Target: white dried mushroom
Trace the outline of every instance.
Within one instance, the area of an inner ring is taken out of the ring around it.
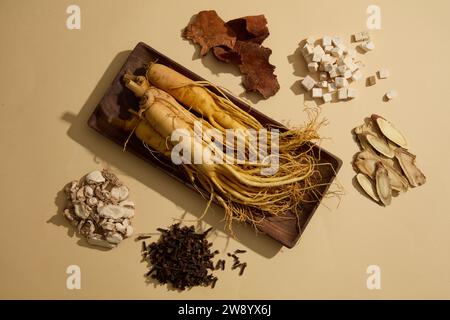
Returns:
[[[124,239],[131,236],[133,232],[131,221],[134,215],[134,203],[128,199],[129,195],[129,189],[121,183],[119,179],[112,173],[106,170],[100,171],[96,170],[88,174],[79,181],[76,180],[69,183],[65,188],[68,202],[63,214],[78,231],[81,235],[86,237],[89,244],[106,248],[114,248]]]

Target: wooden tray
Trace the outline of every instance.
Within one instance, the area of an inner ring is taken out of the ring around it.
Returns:
[[[145,71],[144,66],[150,61],[158,60],[158,63],[166,65],[194,80],[205,80],[142,42],[134,48],[104,96],[89,119],[87,124],[93,129],[122,146],[127,138],[128,134],[110,124],[107,120],[115,117],[130,118],[129,108],[138,108],[138,100],[123,84],[121,80],[123,75],[127,72],[144,75]],[[288,248],[292,248],[297,242],[319,204],[321,199],[302,205],[302,215],[299,221],[291,211],[280,217],[268,217],[257,225],[258,230],[268,235]],[[181,182],[190,188],[198,192],[188,181],[183,172],[168,160],[163,158],[158,160],[147,151],[136,137],[132,137],[127,145],[127,150],[166,172],[167,174]],[[334,179],[342,164],[341,160],[325,150],[314,145],[313,151],[320,155],[321,162],[329,162],[331,166],[321,166],[322,183],[331,183]],[[232,95],[227,95],[235,104],[253,116],[265,126],[273,125],[279,127],[283,130],[284,126],[259,112]],[[322,195],[327,191],[328,186],[324,186],[320,191]]]

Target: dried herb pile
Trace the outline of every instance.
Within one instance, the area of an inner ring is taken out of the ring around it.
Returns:
[[[243,76],[243,85],[246,90],[258,92],[265,98],[275,95],[280,88],[277,77],[274,73],[275,67],[269,63],[269,58],[273,51],[266,47],[262,46],[262,42],[269,36],[269,31],[267,25],[267,21],[264,15],[249,16],[231,20],[227,22],[223,21],[214,10],[199,12],[184,31],[184,37],[193,41],[201,46],[201,56],[206,55],[211,48],[214,55],[218,60],[228,63],[237,64]]]
[[[178,224],[174,224],[168,229],[157,229],[162,233],[159,240],[145,247],[144,257],[151,265],[151,270],[146,274],[164,284],[169,283],[175,288],[182,290],[195,286],[207,286],[213,284],[218,278],[214,276],[208,270],[215,270],[212,259],[219,251],[211,252],[212,243],[205,239],[211,228],[202,233],[196,233],[194,227],[182,227]]]
[[[167,229],[158,228],[157,230],[162,233],[159,240],[148,245],[143,240],[142,245],[142,252],[144,260],[148,262],[150,270],[146,274],[146,276],[155,279],[162,284],[171,284],[174,288],[182,290],[196,286],[210,286],[214,288],[218,278],[209,271],[218,270],[225,270],[225,260],[219,259],[214,266],[213,258],[220,252],[217,250],[211,251],[212,242],[209,242],[206,238],[212,227],[202,233],[196,233],[194,226],[182,226],[178,223],[171,226]],[[233,257],[234,262],[231,268],[233,270],[239,268],[239,276],[242,275],[247,264],[240,262],[239,257],[235,254],[241,254],[247,252],[244,250],[237,250],[232,254],[228,253],[228,257]],[[148,238],[148,236],[143,237],[139,236],[136,240]]]

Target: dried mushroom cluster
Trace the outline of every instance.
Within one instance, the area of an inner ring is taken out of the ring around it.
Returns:
[[[353,129],[362,150],[356,156],[354,162],[354,166],[358,173],[356,179],[364,191],[375,201],[386,206],[391,204],[392,197],[397,195],[401,192],[405,192],[411,187],[416,187],[426,183],[426,178],[415,163],[416,156],[412,154],[408,151],[409,145],[407,140],[403,134],[392,123],[380,116],[372,114],[371,118],[366,119],[365,124]]]
[[[131,221],[134,215],[134,203],[128,200],[129,193],[129,189],[121,183],[116,175],[106,170],[101,171],[94,171],[88,174],[79,181],[75,180],[70,183],[65,187],[65,191],[68,201],[67,207],[64,211],[64,215],[78,231],[82,235],[86,237],[88,242],[92,245],[108,248],[115,248],[123,239],[131,236],[133,232]]]

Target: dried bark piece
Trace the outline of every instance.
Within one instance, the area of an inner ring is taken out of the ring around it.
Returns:
[[[240,52],[241,63],[239,67],[244,76],[243,83],[244,87],[249,91],[255,91],[261,94],[266,99],[274,95],[280,88],[277,77],[274,73],[275,67],[269,63],[269,58],[272,53],[272,50],[254,43],[243,43],[240,48]]]
[[[269,35],[269,31],[267,25],[267,21],[264,15],[258,15],[254,16],[248,16],[228,21],[226,25],[235,33],[237,41],[232,49],[222,46],[213,47],[213,52],[217,59],[224,62],[239,64],[241,63],[240,54],[240,46],[246,42],[251,42],[261,44]]]
[[[384,118],[378,115],[373,114],[372,117],[371,117],[378,126],[380,130],[386,138],[390,140],[399,146],[403,148],[408,149],[408,142],[406,138],[394,125]]]
[[[239,65],[240,72],[244,75],[242,84],[246,90],[257,92],[265,98],[272,96],[278,91],[280,87],[277,78],[274,74],[275,67],[269,63],[269,58],[272,52],[269,48],[262,47],[261,44],[269,34],[267,26],[267,21],[264,15],[248,16],[231,20],[226,23],[220,18],[214,10],[199,12],[194,19],[186,28],[183,35],[184,37],[193,41],[201,46],[201,56],[205,55],[212,47],[214,54],[218,60],[228,63],[233,63]]]
[[[379,203],[380,199],[377,194],[374,186],[374,182],[369,177],[364,174],[360,173],[358,173],[356,177],[356,179],[361,187],[366,193],[368,195],[375,201]]]
[[[200,11],[189,25],[185,28],[183,36],[186,38],[191,40],[201,46],[201,55],[204,56],[212,48],[218,46],[224,46],[232,49],[234,46],[236,41],[236,37],[234,33],[217,14],[215,10],[211,10],[207,11]]]
[[[376,163],[376,171],[375,175],[376,189],[378,195],[382,203],[386,206],[391,205],[392,195],[390,180],[388,174],[388,172],[381,162]]]
[[[415,164],[416,160],[416,156],[412,154],[406,150],[402,148],[398,148],[395,153],[395,155],[403,171],[409,182],[412,187],[416,187],[422,185],[426,182],[426,177]]]
[[[237,51],[235,51],[222,46],[218,46],[213,48],[213,53],[217,59],[223,62],[228,63],[241,64],[240,55]],[[235,47],[241,42],[237,41]]]
[[[236,34],[237,40],[256,43],[261,44],[269,35],[269,31],[267,25],[267,21],[264,15],[255,15],[253,16],[248,16],[236,19],[231,20],[226,23],[229,28]]]

